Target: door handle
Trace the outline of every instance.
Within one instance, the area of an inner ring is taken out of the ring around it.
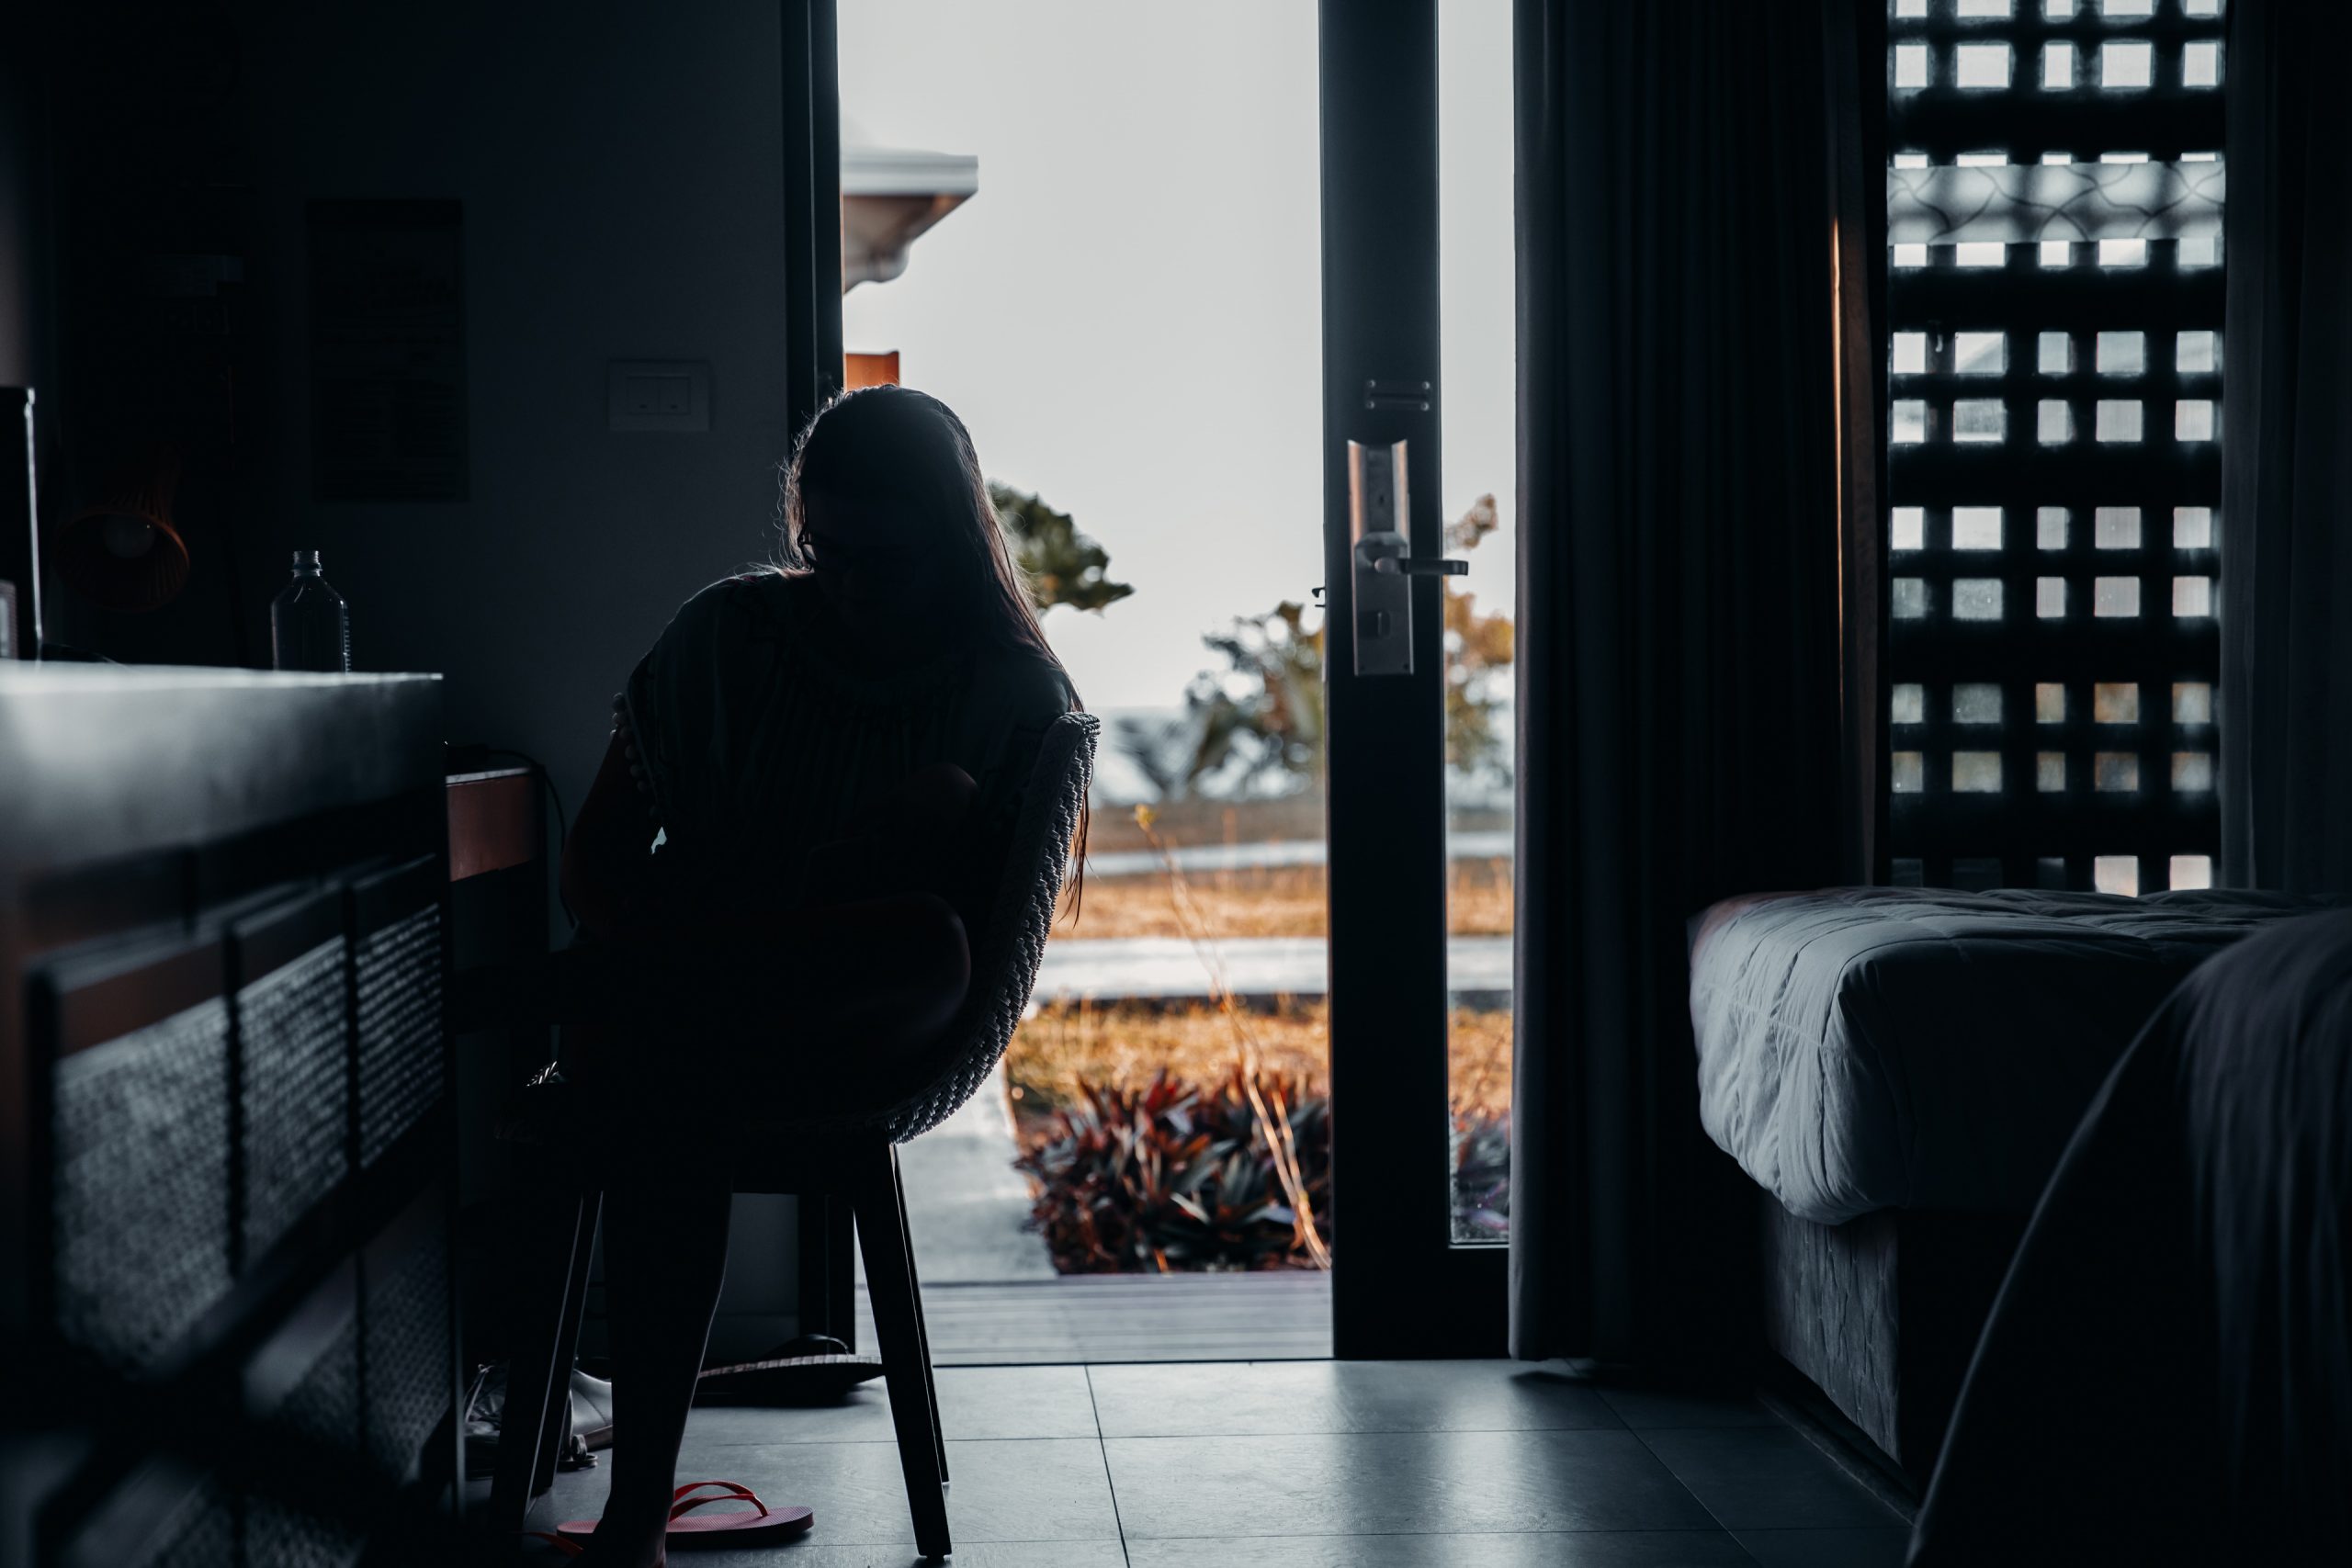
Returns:
[[[1466,561],[1412,556],[1409,534],[1409,487],[1406,441],[1373,446],[1352,441],[1348,443],[1354,666],[1357,675],[1412,674],[1413,671],[1412,579],[1466,574]]]

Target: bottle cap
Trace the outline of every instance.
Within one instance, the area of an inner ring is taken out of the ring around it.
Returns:
[[[298,570],[306,567],[316,568],[321,565],[320,553],[317,549],[293,551],[293,565]]]

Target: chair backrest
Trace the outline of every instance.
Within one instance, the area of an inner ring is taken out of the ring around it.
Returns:
[[[971,980],[966,999],[936,1046],[911,1064],[901,1095],[852,1123],[881,1130],[894,1142],[906,1142],[943,1122],[970,1098],[996,1066],[1029,1002],[1068,872],[1071,844],[1091,785],[1100,721],[1091,714],[1074,712],[1058,716],[1046,729],[1038,751],[989,920],[971,954]]]

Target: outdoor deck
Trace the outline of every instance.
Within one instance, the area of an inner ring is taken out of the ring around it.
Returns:
[[[1015,1146],[1001,1069],[944,1125],[901,1147],[900,1155],[933,1359],[939,1365],[1321,1359],[1330,1355],[1329,1275],[1307,1271],[1208,1274],[1058,1276],[1041,1240],[1024,1228],[1030,1198],[1025,1179],[1012,1168]],[[876,1344],[862,1276],[857,1288],[858,1334],[864,1349]]]
[[[1319,1359],[1331,1356],[1330,1275],[1317,1271],[1284,1270],[1256,1273],[1072,1276],[1000,1283],[923,1284],[922,1298],[933,1362],[940,1366],[1016,1364]],[[861,1350],[876,1345],[866,1292],[861,1281],[857,1303]]]

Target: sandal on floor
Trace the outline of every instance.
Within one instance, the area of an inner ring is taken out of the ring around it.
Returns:
[[[748,1486],[727,1481],[707,1481],[680,1487],[674,1493],[666,1542],[673,1548],[757,1546],[779,1544],[807,1532],[813,1525],[813,1510],[804,1506],[769,1509]],[[578,1551],[597,1529],[598,1520],[576,1520],[559,1525],[554,1534],[558,1543]],[[693,1515],[693,1511],[709,1503],[748,1501],[756,1511]],[[697,1498],[689,1495],[713,1486],[725,1490]]]

